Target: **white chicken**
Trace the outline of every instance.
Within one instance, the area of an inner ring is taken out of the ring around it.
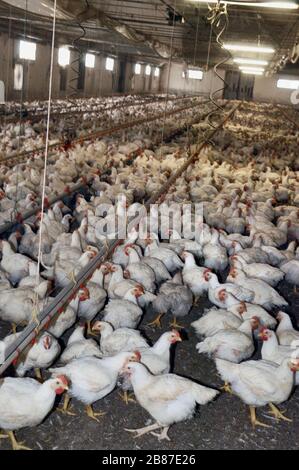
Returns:
[[[291,345],[293,341],[299,341],[299,331],[295,330],[293,326],[289,315],[283,311],[279,311],[276,317],[279,323],[278,327],[276,331],[276,334],[279,340],[279,344],[285,346],[289,346]]]
[[[256,278],[268,283],[270,285],[274,287],[283,280],[284,276],[284,272],[278,268],[270,266],[271,265],[260,263],[253,263],[247,264],[246,261],[236,255],[232,257],[233,266],[239,270],[243,270],[245,274],[251,278]]]
[[[203,316],[197,320],[191,323],[191,325],[195,330],[195,331],[198,336],[203,336],[207,337],[212,336],[221,331],[227,329],[238,329],[241,325],[243,320],[240,312],[233,313],[227,310],[223,309],[218,309],[214,307],[214,308],[205,311]]]
[[[61,355],[59,359],[59,365],[63,365],[67,364],[73,360],[84,357],[102,357],[100,349],[96,341],[92,339],[86,339],[84,335],[85,329],[85,324],[79,324],[75,329],[69,338],[65,349]]]
[[[254,352],[254,345],[252,333],[252,330],[258,328],[259,323],[257,317],[249,320],[245,320],[238,329],[228,329],[221,330],[212,336],[208,337],[203,341],[197,344],[196,348],[199,353],[206,353],[214,357],[224,359],[236,363],[240,362],[251,357]]]
[[[123,299],[114,299],[110,300],[105,308],[102,312],[104,321],[110,323],[115,329],[124,327],[129,328],[136,328],[141,319],[143,313],[142,309],[138,305],[137,298],[144,294],[143,288],[139,286],[128,291]]]
[[[278,368],[270,362],[264,361],[248,361],[238,364],[233,363],[222,359],[216,359],[216,366],[219,373],[222,378],[226,383],[230,383],[233,393],[240,397],[250,408],[250,414],[251,422],[253,427],[258,426],[269,427],[268,425],[261,422],[256,418],[256,407],[260,407],[269,404],[272,414],[278,419],[289,420],[279,410],[275,405],[282,403],[288,399],[292,391],[294,384],[294,372],[299,371],[299,360],[288,358],[286,357]]]
[[[100,347],[101,352],[105,356],[112,356],[121,352],[127,351],[127,352],[146,349],[150,347],[149,346],[145,338],[142,337],[140,331],[128,328],[119,328],[115,330],[111,324],[103,321],[96,321],[92,327],[92,331],[96,332],[101,334]]]
[[[102,416],[104,413],[95,413],[91,405],[109,394],[116,387],[117,379],[119,373],[129,360],[136,361],[140,360],[140,353],[122,352],[114,356],[101,359],[90,357],[75,359],[63,367],[50,369],[50,370],[56,377],[63,373],[71,380],[71,386],[69,390],[69,394],[64,401],[63,411],[70,414],[68,407],[71,398],[77,398],[86,405],[86,411],[88,416],[94,420],[99,421],[97,416]]]
[[[287,306],[288,302],[273,288],[268,284],[262,280],[253,278],[249,278],[241,271],[234,268],[229,272],[228,280],[230,280],[237,285],[246,288],[250,289],[254,294],[253,298],[248,302],[251,302],[262,306],[268,310],[271,310],[273,306]]]
[[[15,253],[8,242],[4,240],[0,241],[0,245],[2,248],[2,255],[1,266],[4,271],[9,275],[9,279],[12,284],[15,285],[23,278],[29,275],[29,263],[34,261],[29,258],[19,253]]]
[[[56,395],[62,394],[68,387],[68,382],[64,376],[59,376],[48,380],[42,384],[33,379],[27,378],[5,378],[0,381],[0,428],[7,432],[9,436],[14,450],[30,450],[21,443],[18,443],[14,435],[14,431],[27,427],[35,426],[40,424],[52,409],[54,404]]]
[[[44,332],[34,343],[27,353],[25,359],[21,355],[18,361],[18,365],[16,369],[16,372],[19,377],[24,377],[26,373],[34,368],[37,379],[42,379],[42,377],[40,369],[46,369],[51,366],[60,353],[61,349],[57,339],[53,337],[49,332]]]
[[[134,393],[140,405],[147,410],[150,415],[155,419],[155,423],[140,429],[125,429],[135,434],[135,437],[140,437],[145,434],[150,433],[158,437],[159,441],[164,439],[169,440],[168,433],[169,427],[173,424],[191,418],[195,410],[196,404],[204,405],[213,400],[219,392],[210,388],[201,385],[183,377],[174,374],[154,375],[142,364],[129,362],[124,368],[124,372],[129,375],[133,387]],[[161,435],[153,432],[158,429],[162,429]]]

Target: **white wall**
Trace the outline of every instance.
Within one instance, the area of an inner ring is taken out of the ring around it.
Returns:
[[[256,76],[254,86],[253,97],[255,101],[268,102],[275,103],[279,104],[292,105],[291,99],[291,95],[294,90],[282,89],[277,88],[277,82],[279,78],[285,79],[298,80],[299,76],[278,74],[271,77],[262,77]]]
[[[176,63],[171,64],[169,80],[169,89],[168,84],[169,66],[167,65],[163,67],[163,70],[161,82],[161,90],[165,93],[168,88],[169,92],[204,94],[209,95],[211,91],[215,91],[219,89],[223,88],[223,83],[215,74],[212,69],[206,73],[204,72],[202,80],[191,79],[187,78],[183,78],[182,74],[186,67],[184,64]],[[223,77],[225,76],[225,70],[219,70],[219,74]],[[224,92],[221,92],[216,95],[217,98],[221,98]]]

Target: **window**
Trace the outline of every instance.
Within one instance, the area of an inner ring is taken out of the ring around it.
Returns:
[[[154,72],[154,76],[157,77],[161,76],[160,75],[160,68],[158,67],[156,67]]]
[[[14,68],[14,90],[20,91],[23,87],[23,65],[21,64],[16,64]]]
[[[106,70],[111,71],[115,70],[114,69],[114,62],[115,62],[113,58],[109,58],[109,56],[106,60]]]
[[[277,82],[277,88],[290,89],[294,90],[299,88],[299,80],[295,80],[279,79]]]
[[[141,73],[141,65],[140,63],[136,63],[135,66],[135,73],[136,75],[140,75]]]
[[[20,40],[19,53],[19,58],[22,59],[35,61],[36,59],[36,43]]]
[[[87,53],[85,57],[85,66],[88,68],[94,68],[95,66],[95,55]]]
[[[152,75],[151,74],[151,66],[149,65],[147,65],[145,69],[145,74],[148,76]]]
[[[66,47],[60,47],[58,53],[58,64],[63,67],[69,65],[70,61],[70,52],[68,48]]]
[[[193,69],[188,69],[188,77],[192,79],[202,80],[203,76],[203,72],[201,70]]]

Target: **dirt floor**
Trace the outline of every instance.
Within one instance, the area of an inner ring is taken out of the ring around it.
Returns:
[[[147,450],[238,449],[296,449],[299,445],[298,423],[299,417],[299,392],[298,388],[289,400],[279,408],[286,410],[286,415],[293,419],[293,423],[277,422],[268,413],[267,408],[257,410],[258,418],[273,427],[252,429],[249,419],[249,410],[237,397],[223,393],[213,402],[206,406],[200,407],[192,420],[174,425],[169,432],[171,442],[164,441],[160,442],[153,436],[147,435],[136,440],[123,428],[137,428],[151,423],[150,416],[136,403],[125,404],[120,398],[117,390],[94,405],[94,410],[107,413],[98,423],[88,418],[81,403],[73,401],[73,410],[77,416],[66,416],[56,411],[52,412],[44,422],[36,428],[20,430],[16,433],[18,439],[33,449],[61,449],[68,450],[77,449],[128,450],[143,449]],[[174,372],[192,378],[202,383],[219,389],[222,383],[215,370],[213,361],[202,355],[197,354],[195,347],[198,340],[189,325],[209,306],[209,302],[203,298],[201,305],[193,310],[182,322],[187,327],[184,331],[185,340],[177,345],[175,353]],[[290,286],[283,284],[278,288],[291,304],[288,310],[295,323],[299,324],[299,294],[294,293]],[[152,319],[149,311],[140,327],[151,341],[155,341],[161,333],[145,327],[146,323]],[[0,440],[0,449],[10,449],[8,440]],[[7,326],[2,323],[0,327],[0,338],[6,334]],[[171,317],[165,316],[163,321],[166,331]],[[258,351],[255,357],[260,357]]]

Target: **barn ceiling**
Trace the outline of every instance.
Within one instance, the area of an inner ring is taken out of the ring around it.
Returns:
[[[216,38],[207,19],[209,11],[207,3],[200,3],[196,0],[108,0],[57,0],[57,42],[71,44],[74,39],[83,35],[78,22],[85,28],[85,37],[80,40],[82,47],[105,53],[134,56],[145,60],[150,58],[153,62],[164,63],[171,56],[173,60],[184,60],[188,63],[203,66],[208,64],[209,68],[226,56],[216,42]],[[273,46],[276,53],[266,59],[274,63],[291,51],[299,34],[299,10],[288,10],[261,8],[256,1],[256,6],[232,5],[227,6],[229,22],[228,26],[222,37],[225,42],[262,44]],[[44,41],[50,40],[52,24],[53,0],[0,0],[0,30],[10,32],[11,35],[20,36],[28,35]],[[288,67],[293,73],[298,73],[298,66]],[[227,64],[233,64],[229,60]]]

